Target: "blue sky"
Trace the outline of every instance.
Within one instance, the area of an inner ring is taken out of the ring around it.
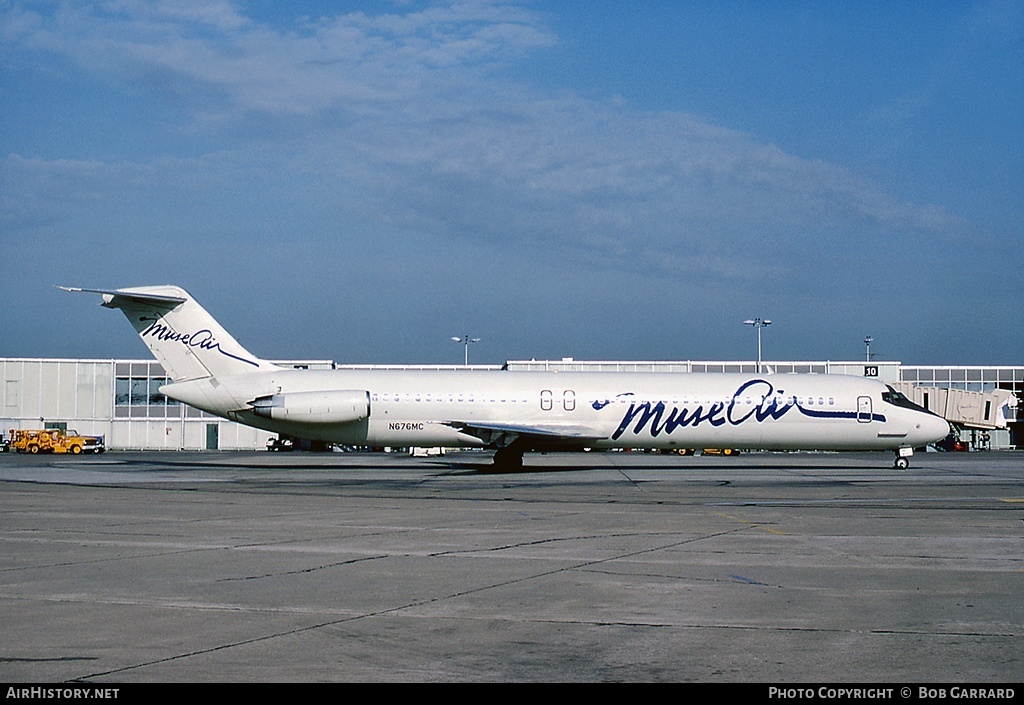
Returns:
[[[861,359],[868,334],[878,358],[924,364],[1022,364],[1022,233],[1024,217],[1024,6],[1019,2],[427,2],[111,1],[69,3],[0,1],[0,356],[146,357],[145,349],[120,315],[52,287],[57,284],[100,288],[171,283],[183,285],[254,353],[267,358],[327,358],[347,362],[462,362],[452,336],[479,336],[470,360],[497,363],[510,359],[753,359],[757,340],[744,318],[771,318],[763,337],[765,359]]]

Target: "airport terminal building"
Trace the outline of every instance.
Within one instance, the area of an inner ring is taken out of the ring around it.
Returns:
[[[0,391],[0,432],[9,438],[11,430],[53,428],[77,430],[80,434],[104,436],[108,450],[226,450],[263,449],[272,434],[216,417],[163,396],[158,388],[170,381],[159,362],[149,360],[94,360],[19,358],[0,358],[0,372],[4,381]],[[330,361],[310,361],[302,363],[279,363],[292,367],[307,368],[311,367],[330,368]]]
[[[273,434],[213,416],[162,396],[158,388],[169,381],[160,363],[150,360],[90,360],[19,358],[0,358],[0,432],[9,438],[11,430],[55,428],[104,437],[109,450],[263,450]],[[917,401],[942,414],[942,408],[954,404],[958,393],[990,394],[1003,390],[1015,396],[1018,404],[997,409],[980,408],[971,417],[961,438],[975,446],[980,433],[986,433],[993,449],[1024,448],[1024,366],[946,366],[906,365],[899,362],[766,362],[761,363],[764,370],[779,373],[846,374],[874,377],[904,389],[917,388]],[[558,361],[513,361],[488,369],[505,370],[672,372],[685,373],[714,372],[757,373],[755,362],[667,361],[577,361],[569,358]],[[277,362],[285,367],[317,369],[373,369],[373,366],[337,365],[329,360]],[[461,369],[453,366],[411,366],[407,369]],[[1001,425],[990,421],[999,413],[1005,418]]]

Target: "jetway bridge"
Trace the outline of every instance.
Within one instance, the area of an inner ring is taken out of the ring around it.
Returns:
[[[1007,429],[1009,423],[1016,420],[1017,399],[1013,391],[998,389],[987,392],[978,392],[938,387],[917,386],[910,382],[896,382],[891,385],[917,404],[961,427],[974,430],[986,430]]]

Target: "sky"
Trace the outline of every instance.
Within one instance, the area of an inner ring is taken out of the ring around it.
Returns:
[[[747,318],[771,319],[761,334],[764,360],[861,360],[870,335],[874,359],[915,364],[1024,365],[1024,3],[1017,1],[911,2],[653,1],[515,2],[132,0],[65,2],[0,1],[0,357],[147,358],[149,353],[120,314],[97,307],[98,297],[65,293],[54,285],[102,288],[171,284],[183,286],[254,354],[269,359],[325,359],[353,363],[462,363],[464,348],[451,337],[481,338],[469,349],[472,364],[570,357],[581,360],[753,360],[758,339]]]

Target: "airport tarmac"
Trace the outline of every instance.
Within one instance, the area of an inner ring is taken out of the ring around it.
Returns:
[[[1019,683],[1024,669],[1024,452],[916,454],[908,471],[893,470],[891,454],[746,454],[736,457],[674,457],[627,453],[529,455],[523,473],[489,473],[489,455],[468,452],[428,458],[381,454],[125,453],[80,457],[0,454],[0,681],[11,683],[414,681],[624,681],[810,683]]]

